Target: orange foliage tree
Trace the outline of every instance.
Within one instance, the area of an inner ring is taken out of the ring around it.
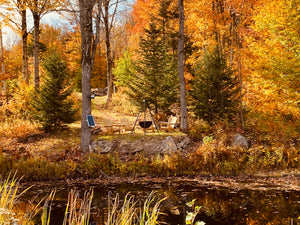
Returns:
[[[299,57],[300,47],[299,20],[300,16],[299,0],[272,0],[260,5],[254,18],[255,23],[252,27],[253,31],[253,35],[249,36],[247,40],[252,56],[247,68],[251,72],[248,81],[248,85],[247,104],[252,106],[252,110],[263,116],[264,124],[268,123],[269,127],[265,126],[266,131],[274,130],[282,132],[287,132],[295,135],[295,131],[300,130],[299,117],[300,119],[300,97],[299,93],[300,89],[300,55]]]

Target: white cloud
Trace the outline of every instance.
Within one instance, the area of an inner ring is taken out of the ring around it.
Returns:
[[[68,24],[68,22],[57,13],[56,12],[52,12],[47,14],[42,18],[41,23],[45,24],[49,24],[55,26],[62,26],[64,24]]]
[[[9,49],[20,40],[19,36],[10,28],[8,27],[4,27],[2,30],[3,44],[4,48]]]

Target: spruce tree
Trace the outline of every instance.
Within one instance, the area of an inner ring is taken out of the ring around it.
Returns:
[[[192,84],[192,88],[190,92],[190,95],[192,99],[191,103],[195,114],[198,118],[201,118],[211,123],[217,120],[223,120],[236,121],[240,102],[241,99],[240,88],[237,78],[234,76],[234,72],[231,68],[227,66],[225,54],[224,54],[219,46],[216,46],[213,51],[205,53],[202,63],[198,64],[196,69],[195,78]]]
[[[40,121],[43,127],[47,131],[54,129],[61,128],[65,124],[71,123],[75,121],[75,114],[77,110],[74,106],[74,102],[69,98],[72,92],[71,86],[68,84],[67,79],[68,75],[67,66],[66,62],[58,55],[55,53],[53,53],[44,59],[43,65],[46,71],[46,75],[44,83],[40,89],[36,91],[36,95],[32,102],[32,105],[34,109],[33,114],[35,118]]]
[[[167,111],[170,105],[177,101],[178,86],[177,75],[175,60],[172,55],[168,54],[166,43],[163,39],[161,29],[153,22],[149,25],[149,29],[145,29],[145,36],[140,39],[140,48],[139,50],[140,60],[135,63],[135,73],[132,80],[128,85],[130,90],[129,95],[134,102],[141,104],[144,99],[148,106],[157,112],[158,110]]]

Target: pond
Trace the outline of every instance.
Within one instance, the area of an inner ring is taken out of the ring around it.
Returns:
[[[185,204],[195,199],[194,206],[201,207],[195,220],[205,222],[206,225],[221,225],[271,224],[275,225],[284,224],[292,225],[296,224],[300,224],[300,190],[281,189],[277,187],[243,188],[228,187],[210,184],[199,185],[199,183],[189,182],[169,182],[130,182],[114,184],[94,184],[58,185],[55,187],[57,191],[52,207],[51,225],[61,225],[63,220],[69,190],[77,188],[83,196],[83,191],[93,188],[94,192],[92,207],[92,220],[99,225],[104,224],[107,216],[108,196],[109,192],[114,197],[117,193],[120,197],[120,200],[124,199],[127,193],[135,196],[135,200],[139,202],[138,205],[142,206],[143,202],[153,190],[156,194],[160,199],[168,195],[168,198],[161,203],[163,215],[159,219],[169,225],[185,224],[187,213],[193,210]],[[47,186],[35,186],[22,197],[26,199],[30,199],[34,196],[47,196],[54,187],[49,185]]]

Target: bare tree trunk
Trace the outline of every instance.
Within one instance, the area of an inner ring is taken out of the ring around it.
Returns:
[[[23,64],[22,71],[23,75],[23,79],[26,83],[28,86],[29,82],[29,78],[28,65],[28,55],[27,44],[28,36],[27,27],[26,14],[26,10],[21,10],[22,24],[22,52]]]
[[[178,50],[178,68],[180,87],[180,94],[181,114],[181,128],[184,133],[187,133],[188,129],[188,120],[187,115],[186,96],[185,83],[184,72],[184,51],[183,53],[184,47],[184,9],[183,0],[178,0],[179,16],[179,29]]]
[[[0,27],[0,54],[1,70],[1,74],[4,74],[5,73],[4,62],[4,57],[3,42],[2,30]]]
[[[5,72],[4,61],[3,41],[2,34],[2,30],[0,27],[0,60],[1,66],[0,64],[1,68],[1,74],[2,76]],[[5,91],[5,84],[4,82],[6,81],[3,81],[3,91]]]
[[[113,61],[113,56],[111,48],[110,35],[116,14],[119,2],[119,0],[113,0],[115,1],[109,0],[103,0],[102,2],[103,8],[101,11],[102,16],[105,30],[105,41],[106,47],[107,67],[107,99],[106,103],[107,103],[111,102],[112,98],[113,88],[113,75],[112,71]],[[112,10],[111,6],[114,6],[113,10]]]
[[[39,84],[40,80],[39,73],[39,35],[40,21],[40,17],[39,13],[33,11],[32,14],[33,14],[34,24],[34,83],[35,89],[39,89]]]
[[[79,0],[80,14],[81,41],[82,59],[81,57],[82,71],[82,108],[81,131],[81,151],[85,153],[89,151],[89,145],[91,144],[92,138],[91,133],[91,129],[88,125],[86,121],[86,115],[91,115],[91,101],[90,97],[91,91],[91,84],[90,80],[92,71],[93,63],[92,51],[93,41],[93,25],[92,21],[93,17],[92,16],[93,8],[96,2],[92,0]]]
[[[107,103],[111,102],[113,90],[113,86],[112,67],[112,57],[111,53],[110,36],[109,14],[109,5],[110,1],[109,0],[104,2],[104,8],[105,14],[103,20],[104,20],[105,32],[106,53],[107,59],[107,99]]]
[[[4,75],[5,71],[4,60],[4,55],[3,42],[2,29],[0,29],[0,55],[1,71],[1,75]],[[8,102],[8,96],[6,84],[6,80],[4,80],[2,81],[3,89],[2,87],[5,97],[6,95],[6,102]]]

